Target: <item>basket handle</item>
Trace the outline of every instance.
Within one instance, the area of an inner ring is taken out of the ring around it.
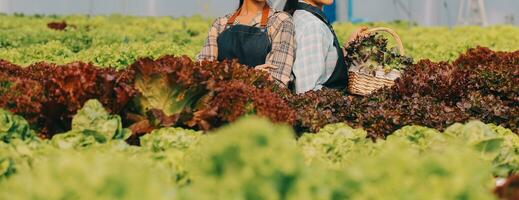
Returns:
[[[393,29],[385,27],[376,27],[378,28],[374,28],[364,31],[363,33],[381,32],[386,32],[390,34],[396,41],[398,48],[399,52],[403,57],[405,54],[405,52],[401,38],[399,36]]]

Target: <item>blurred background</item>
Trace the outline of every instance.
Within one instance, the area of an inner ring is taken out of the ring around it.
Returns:
[[[519,25],[519,5],[519,0],[337,0],[334,6],[326,8],[328,16],[337,21],[350,21],[354,22],[403,20],[410,21],[426,26],[434,26],[438,25],[449,26],[460,24],[493,25],[498,24],[512,24]],[[53,14],[64,15],[79,14],[102,15],[116,14],[144,16],[171,16],[175,17],[199,15],[210,17],[221,16],[237,8],[238,0],[0,0],[0,12],[10,14],[16,13],[33,14]],[[284,4],[284,0],[269,0],[274,7]]]

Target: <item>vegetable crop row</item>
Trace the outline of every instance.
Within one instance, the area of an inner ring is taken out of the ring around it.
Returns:
[[[294,133],[289,126],[274,124],[264,119],[248,117],[208,134],[180,128],[162,128],[140,138],[140,146],[130,146],[124,140],[130,136],[130,130],[121,127],[121,118],[116,115],[110,115],[97,100],[91,100],[73,117],[71,130],[56,135],[50,140],[40,140],[23,118],[0,109],[0,196],[4,199],[95,199],[219,199],[242,198],[275,199],[457,199],[496,199],[491,193],[497,177],[504,177],[519,170],[519,137],[510,130],[494,125],[473,121],[466,124],[454,124],[443,132],[419,126],[408,126],[398,130],[385,140],[374,141],[367,138],[367,132],[361,129],[354,129],[342,123],[328,125],[315,134],[304,134],[296,141]],[[513,199],[514,186],[508,183],[498,188],[496,192],[504,198]]]
[[[0,19],[0,58],[25,66],[41,61],[64,64],[76,61],[91,62],[98,66],[124,68],[135,62],[138,58],[145,57],[159,58],[164,55],[186,55],[193,58],[203,45],[211,20],[198,17],[171,19],[167,17],[151,18],[120,16],[97,16],[93,17],[83,16],[8,16],[2,15]],[[336,31],[341,40],[345,40],[351,32],[361,25],[376,26],[385,26],[395,29],[401,37],[408,54],[416,60],[429,59],[436,61],[444,61],[453,60],[468,49],[479,45],[488,47],[497,51],[515,51],[519,45],[519,28],[511,26],[495,26],[483,28],[477,27],[457,27],[450,29],[446,27],[422,27],[400,22],[394,23],[375,23],[354,25],[345,23],[335,24]],[[58,31],[47,27],[48,23],[65,21],[69,25],[64,31]]]
[[[111,113],[122,115],[124,126],[131,128],[136,136],[149,132],[155,128],[177,126],[206,130],[234,121],[240,116],[255,114],[267,117],[274,121],[293,125],[297,132],[317,132],[322,127],[330,123],[346,122],[352,126],[367,129],[371,138],[382,138],[407,125],[420,125],[442,130],[457,122],[463,123],[474,119],[503,126],[519,134],[519,66],[519,52],[496,52],[482,47],[470,50],[451,63],[443,62],[436,63],[426,60],[420,61],[404,70],[402,77],[396,80],[395,86],[382,89],[367,97],[346,96],[340,91],[328,90],[314,91],[295,96],[269,79],[266,73],[242,66],[235,62],[194,62],[186,57],[165,56],[156,60],[145,58],[139,60],[126,69],[117,71],[79,62],[61,66],[43,63],[39,63],[26,67],[21,67],[5,61],[0,62],[0,106],[27,118],[34,128],[44,135],[49,136],[69,129],[72,116],[88,99],[98,99]]]

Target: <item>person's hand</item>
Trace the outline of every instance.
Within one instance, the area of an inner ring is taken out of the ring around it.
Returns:
[[[269,74],[269,79],[272,80],[273,80],[272,76],[270,75],[270,71],[279,68],[275,66],[270,64],[261,64],[263,65],[259,65],[254,68],[257,70],[258,70],[266,72]]]
[[[350,35],[348,40],[344,45],[344,47],[348,47],[350,43],[361,38],[367,34],[369,33],[365,32],[369,29],[367,28],[369,27],[363,26],[357,29],[353,32]]]
[[[259,65],[255,67],[255,69],[267,72],[271,72],[269,71],[271,70],[279,68],[271,64],[261,64],[263,65]]]

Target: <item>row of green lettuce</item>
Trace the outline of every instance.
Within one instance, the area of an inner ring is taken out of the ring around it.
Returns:
[[[163,55],[187,55],[194,57],[203,45],[211,20],[198,17],[185,18],[151,17],[111,16],[107,17],[99,16],[94,17],[82,16],[47,17],[9,16],[0,16],[0,59],[8,60],[21,65],[28,65],[40,61],[52,62],[62,64],[78,61],[92,62],[100,66],[125,67],[133,63],[137,58],[146,57],[159,57]],[[63,31],[50,29],[47,24],[51,22],[62,22],[64,20],[69,26]]]
[[[0,58],[23,66],[42,61],[63,64],[78,61],[92,62],[99,66],[106,66],[120,68],[126,67],[140,57],[151,57],[155,58],[165,55],[187,55],[193,58],[203,45],[212,20],[199,17],[181,18],[156,17],[106,16],[16,16],[0,15]],[[384,26],[395,29],[401,37],[408,55],[415,58],[415,60],[430,59],[437,61],[453,60],[461,53],[472,47],[483,46],[500,51],[515,51],[519,45],[519,28],[513,26],[471,27],[422,27],[400,22],[390,23],[353,24],[343,23],[336,24],[335,27],[341,41],[345,41],[349,34],[361,25],[372,27]],[[66,21],[68,27],[63,31],[54,30],[47,27],[47,23]]]
[[[110,115],[97,100],[89,100],[73,119],[71,131],[57,135],[49,140],[39,140],[24,119],[0,110],[0,199],[263,199],[495,199],[492,192],[497,177],[505,177],[519,171],[519,137],[505,128],[476,121],[453,125],[442,133],[436,130],[417,126],[407,126],[397,131],[385,140],[374,141],[366,138],[367,133],[361,129],[354,129],[344,124],[331,124],[314,134],[305,134],[296,139],[291,127],[275,124],[253,116],[246,117],[218,130],[206,134],[179,128],[166,128],[157,130],[140,138],[140,146],[130,146],[124,141],[131,133],[122,127],[119,115]]]

